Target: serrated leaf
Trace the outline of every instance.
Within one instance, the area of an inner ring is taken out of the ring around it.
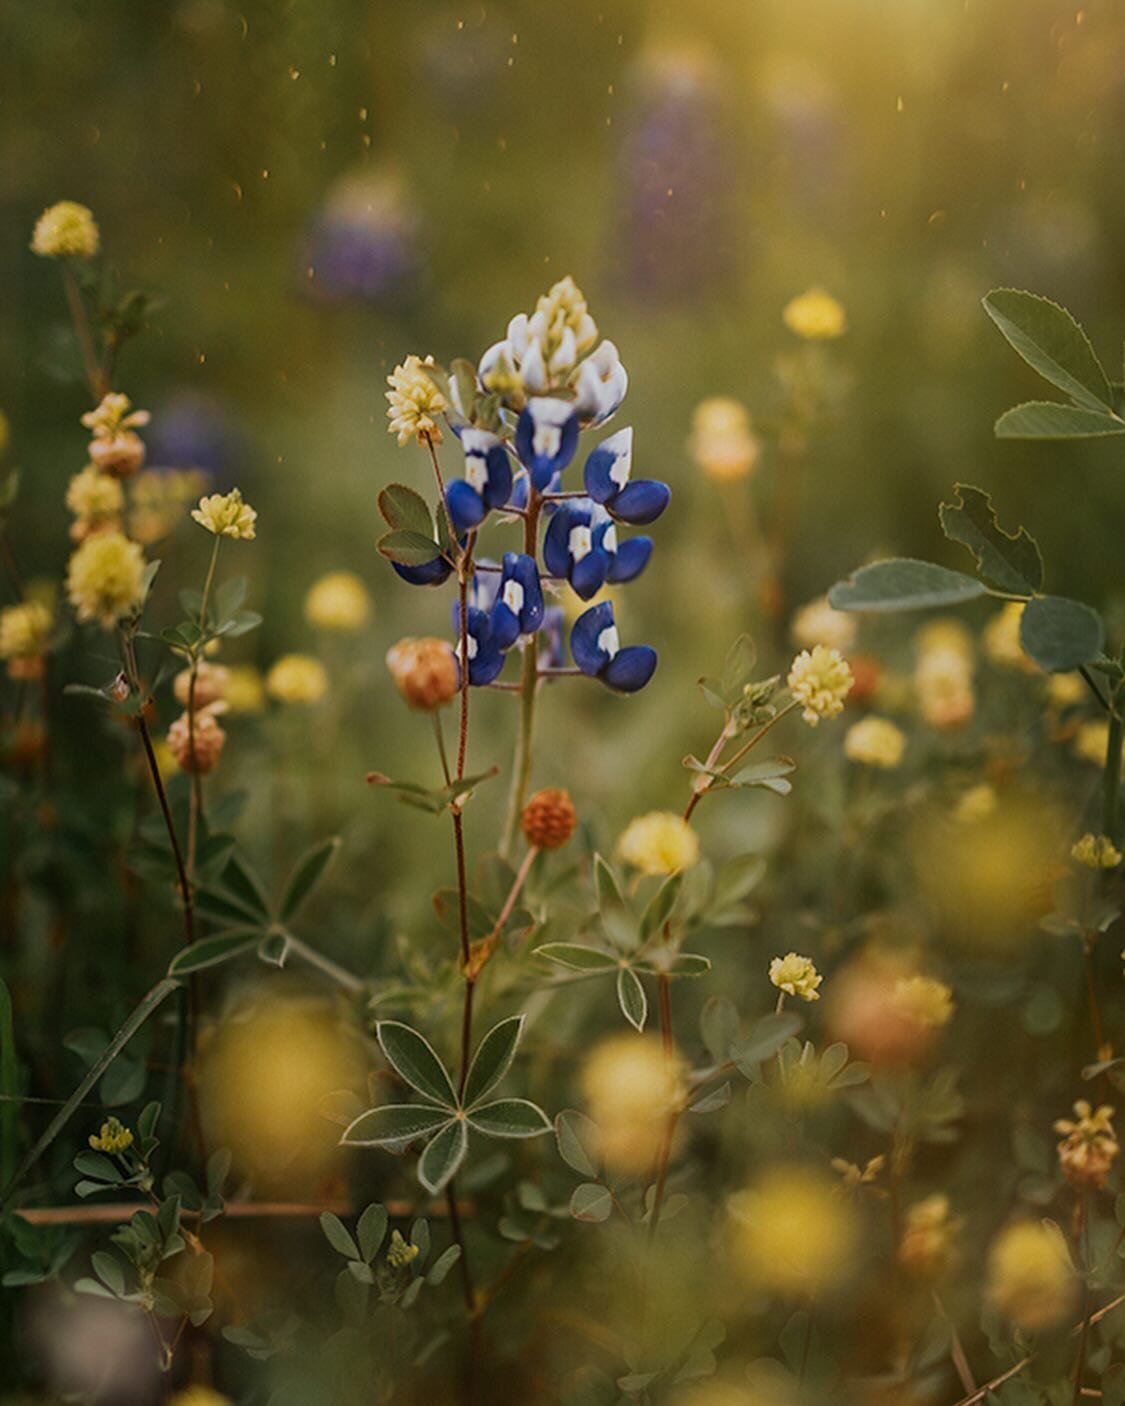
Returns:
[[[449,1109],[410,1104],[386,1104],[364,1112],[351,1122],[342,1135],[340,1141],[344,1145],[382,1146],[394,1150],[401,1150],[415,1140],[432,1136],[450,1120]]]
[[[338,852],[341,843],[338,837],[332,837],[315,845],[302,856],[295,866],[286,883],[279,908],[281,920],[286,923],[290,922],[321,881],[327,869]]]
[[[1017,289],[995,289],[982,300],[985,310],[1017,353],[1045,379],[1072,397],[1078,404],[1094,409],[1113,406],[1112,393],[1105,373],[1083,329],[1065,309],[1045,297]]]
[[[321,1228],[331,1246],[339,1253],[354,1261],[360,1261],[360,1251],[354,1239],[338,1216],[330,1212],[322,1212],[319,1218]]]
[[[468,1141],[467,1126],[464,1119],[457,1119],[451,1122],[436,1135],[424,1150],[418,1164],[418,1176],[423,1186],[433,1194],[442,1190],[455,1174],[465,1156]]]
[[[593,1178],[597,1176],[600,1158],[598,1129],[588,1116],[577,1110],[565,1110],[556,1117],[555,1124],[556,1140],[560,1156],[571,1168],[583,1176]]]
[[[598,1183],[586,1182],[578,1185],[572,1193],[569,1206],[571,1216],[578,1221],[589,1223],[601,1223],[608,1219],[613,1209],[612,1195],[607,1187]]]
[[[521,1015],[502,1020],[488,1032],[477,1047],[466,1078],[462,1099],[463,1106],[471,1109],[489,1094],[506,1075],[512,1064],[523,1030],[525,1017]]]
[[[404,1080],[418,1092],[445,1108],[456,1108],[457,1098],[450,1076],[433,1048],[419,1032],[401,1022],[393,1021],[379,1021],[376,1026],[377,1039],[388,1061]]]
[[[1022,612],[1020,622],[1020,642],[1026,653],[1047,672],[1069,672],[1089,663],[1101,653],[1104,646],[1104,628],[1098,614],[1085,604],[1055,596],[1041,596],[1029,601]]]
[[[502,1138],[529,1138],[551,1131],[551,1122],[538,1106],[525,1099],[514,1098],[498,1100],[474,1107],[467,1115],[470,1125],[477,1131],[487,1136]]]
[[[381,490],[378,496],[378,504],[380,512],[391,529],[418,534],[428,538],[433,535],[433,521],[430,509],[424,498],[414,490],[403,484],[392,483]]]
[[[1125,420],[1107,412],[1050,402],[1026,402],[1011,408],[998,418],[993,429],[997,438],[1060,440],[1112,436],[1125,434]]]
[[[617,999],[621,1009],[626,1018],[639,1032],[643,1031],[647,1016],[648,1002],[642,983],[631,968],[624,966],[619,969],[616,984]]]
[[[895,611],[932,608],[961,603],[987,594],[984,585],[973,577],[927,562],[909,558],[892,558],[860,567],[846,580],[835,584],[828,592],[829,603],[836,609],[844,611]]]
[[[1022,526],[1012,535],[999,526],[989,494],[971,485],[955,484],[955,502],[940,504],[939,517],[945,537],[966,547],[972,555],[985,582],[996,590],[1015,595],[1030,596],[1042,588],[1043,564],[1038,545]]]
[[[383,535],[376,544],[378,552],[391,561],[404,565],[417,566],[426,564],[437,559],[442,553],[439,544],[431,537],[419,532],[402,530],[396,530]]]

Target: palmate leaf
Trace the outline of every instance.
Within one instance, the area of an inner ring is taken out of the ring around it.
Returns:
[[[377,1039],[388,1061],[400,1076],[415,1090],[444,1108],[451,1110],[456,1109],[458,1102],[452,1081],[441,1060],[428,1042],[418,1031],[398,1021],[379,1021],[376,1026]]]
[[[423,1152],[418,1164],[418,1176],[423,1186],[433,1194],[438,1194],[454,1176],[466,1154],[468,1142],[467,1126],[464,1119],[456,1119],[447,1124],[430,1142]]]
[[[1043,580],[1043,563],[1038,545],[1022,526],[1013,535],[1000,528],[989,494],[971,485],[955,484],[955,502],[939,505],[939,517],[945,537],[966,547],[972,554],[982,579],[990,586],[1002,592],[1022,596],[1031,596],[1041,589]]]
[[[932,563],[909,558],[894,558],[859,567],[849,578],[832,586],[828,594],[830,604],[840,611],[897,611],[948,606],[978,598],[986,594],[986,587],[975,578]]]
[[[1009,343],[1024,360],[1045,379],[1066,393],[1079,405],[1096,410],[1113,407],[1112,392],[1105,373],[1083,329],[1065,309],[1045,297],[1014,289],[995,289],[983,298],[983,306]]]
[[[1089,663],[1101,654],[1104,644],[1104,629],[1099,615],[1087,605],[1058,596],[1041,596],[1029,601],[1022,613],[1020,621],[1020,641],[1025,652],[1047,672],[1069,672]]]
[[[485,1098],[505,1076],[510,1068],[523,1032],[525,1017],[521,1015],[502,1020],[486,1034],[478,1046],[467,1075],[461,1101],[464,1107],[471,1110]]]
[[[432,1136],[450,1121],[450,1113],[448,1109],[412,1104],[388,1104],[366,1111],[349,1124],[340,1139],[341,1145],[380,1146],[393,1150],[401,1150],[413,1141]]]
[[[524,1099],[512,1098],[498,1100],[475,1107],[468,1112],[467,1117],[473,1129],[487,1136],[502,1138],[530,1138],[551,1131],[551,1124],[542,1110],[536,1104]]]

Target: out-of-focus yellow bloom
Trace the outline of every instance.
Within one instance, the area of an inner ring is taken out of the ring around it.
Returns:
[[[845,755],[851,760],[861,764],[886,769],[895,769],[901,764],[906,744],[905,734],[893,723],[886,719],[874,716],[868,716],[851,726],[845,736],[844,747]]]
[[[1025,1332],[1034,1332],[1059,1324],[1072,1311],[1077,1281],[1062,1233],[1053,1222],[1023,1221],[1008,1226],[995,1240],[989,1252],[987,1296],[992,1306]]]
[[[80,418],[81,424],[90,430],[95,439],[112,440],[124,431],[140,428],[150,423],[151,415],[146,409],[133,410],[130,398],[122,392],[107,392],[95,409],[84,413]]]
[[[788,301],[781,315],[786,326],[799,337],[806,340],[827,340],[839,338],[847,331],[847,321],[844,307],[840,302],[820,287],[814,287]]]
[[[80,621],[96,620],[105,628],[112,628],[118,619],[131,613],[141,603],[146,565],[141,547],[115,530],[106,530],[88,538],[73,552],[68,566],[67,593]]]
[[[898,979],[893,989],[892,1000],[895,1010],[903,1019],[922,1029],[936,1029],[948,1024],[954,1013],[954,1006],[951,987],[939,980],[921,974]]]
[[[1061,1119],[1054,1124],[1054,1131],[1063,1135],[1063,1141],[1057,1145],[1060,1165],[1068,1181],[1079,1189],[1102,1189],[1119,1149],[1113,1124],[1114,1108],[1103,1104],[1094,1110],[1086,1099],[1074,1103],[1075,1120]]]
[[[1046,689],[1048,702],[1051,707],[1060,711],[1083,702],[1086,696],[1086,685],[1080,673],[1071,671],[1070,673],[1055,673],[1046,676]]]
[[[747,477],[755,468],[761,453],[761,442],[753,432],[748,412],[740,402],[728,397],[712,397],[701,402],[694,411],[690,451],[697,468],[716,481],[730,481]]]
[[[280,657],[269,669],[265,682],[266,692],[272,697],[284,703],[312,704],[320,700],[328,689],[328,678],[324,667],[318,659],[305,654],[293,653]]]
[[[958,824],[970,825],[978,823],[993,813],[997,804],[996,790],[987,782],[976,784],[962,793],[953,809],[953,818]]]
[[[683,1069],[678,1059],[669,1061],[656,1037],[627,1034],[605,1040],[592,1051],[583,1070],[582,1084],[588,1113],[600,1132],[600,1153],[607,1165],[625,1173],[649,1172],[665,1136],[670,1115],[681,1107],[684,1096]]]
[[[839,1283],[849,1275],[860,1235],[854,1206],[825,1175],[802,1166],[776,1166],[765,1173],[756,1185],[731,1197],[727,1207],[736,1225],[735,1252],[754,1282],[786,1295],[813,1295]]]
[[[265,686],[260,672],[254,665],[234,665],[228,667],[224,693],[224,698],[231,714],[252,714],[261,712],[265,705]]]
[[[386,1254],[386,1263],[394,1268],[405,1268],[418,1257],[420,1250],[418,1246],[405,1240],[397,1229],[392,1231],[389,1245]]]
[[[972,716],[975,706],[972,676],[972,654],[953,646],[929,646],[919,651],[914,674],[914,686],[922,719],[931,726],[943,729],[957,728],[965,724]]]
[[[1097,766],[1104,767],[1106,758],[1109,736],[1109,723],[1104,720],[1091,720],[1080,725],[1075,734],[1073,748],[1076,756]]]
[[[680,815],[669,811],[655,811],[634,819],[619,837],[617,851],[623,861],[649,875],[668,875],[690,867],[699,860],[699,842],[694,830]]]
[[[30,246],[33,252],[42,257],[59,258],[76,256],[90,258],[97,254],[99,246],[99,231],[91,210],[79,203],[65,199],[45,209],[36,222]]]
[[[360,631],[370,618],[371,598],[362,580],[355,572],[337,571],[326,574],[313,583],[305,597],[304,610],[306,620],[316,628],[343,633]]]
[[[193,1385],[176,1394],[170,1398],[169,1406],[233,1406],[232,1399],[209,1387],[202,1385]]]
[[[93,1149],[111,1154],[115,1154],[125,1150],[133,1144],[134,1134],[115,1117],[111,1117],[102,1124],[98,1133],[90,1135],[88,1139],[89,1146]]]
[[[985,653],[993,662],[1005,667],[1019,668],[1026,671],[1035,671],[1037,666],[1025,653],[1020,642],[1020,624],[1025,607],[1025,602],[1011,601],[1004,604],[1000,611],[989,620],[982,633],[982,642]]]
[[[1086,833],[1071,848],[1071,857],[1084,867],[1094,870],[1112,869],[1121,863],[1122,854],[1108,836]]]
[[[184,506],[200,496],[206,484],[206,475],[195,469],[142,470],[131,482],[128,531],[134,539],[146,544],[154,543],[169,535],[180,520]]]
[[[192,510],[191,517],[209,532],[237,540],[254,540],[257,511],[244,502],[240,490],[236,488],[224,495],[216,494],[201,497],[198,508]]]
[[[165,738],[161,737],[152,738],[153,750],[157,765],[157,769],[162,780],[166,782],[179,771],[179,766],[171,749]]]
[[[849,666],[839,651],[817,643],[811,650],[802,650],[793,661],[787,677],[787,683],[792,696],[802,707],[802,717],[811,726],[817,726],[820,720],[834,718],[843,711],[844,701],[852,687],[853,677]]]
[[[786,994],[798,997],[807,1002],[819,1000],[819,989],[823,979],[810,958],[790,951],[785,957],[776,957],[770,962],[769,979],[774,986]]]
[[[955,1239],[963,1224],[963,1219],[951,1217],[949,1198],[941,1193],[936,1193],[907,1207],[904,1228],[898,1251],[899,1262],[911,1273],[923,1279],[932,1280],[942,1277],[950,1270],[956,1257]]]
[[[91,464],[70,479],[66,494],[66,507],[85,525],[116,519],[124,511],[125,497],[120,481],[112,476],[101,473],[95,465]]]
[[[385,393],[389,403],[388,414],[390,432],[396,434],[399,446],[403,446],[413,439],[423,442],[427,436],[436,444],[442,443],[442,435],[437,419],[447,408],[444,396],[422,368],[434,364],[432,354],[423,359],[411,353],[403,364],[398,365],[387,379],[390,390]]]
[[[805,604],[796,611],[792,619],[790,630],[792,640],[799,648],[812,650],[817,644],[843,652],[851,649],[855,642],[857,632],[854,617],[845,612],[835,610],[829,603],[826,596],[822,596]]]
[[[916,631],[913,638],[915,653],[919,657],[931,652],[948,651],[960,655],[970,666],[973,658],[973,639],[971,633],[963,623],[955,618],[942,616],[927,622]]]
[[[41,600],[29,599],[0,610],[0,659],[12,661],[26,659],[38,659],[48,647],[54,623],[51,610]]]

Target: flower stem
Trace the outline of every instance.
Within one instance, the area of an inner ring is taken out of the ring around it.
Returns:
[[[82,355],[86,379],[94,402],[100,402],[109,389],[96,352],[88,316],[76,278],[68,263],[63,261],[61,267],[62,279],[72,321]]]
[[[538,656],[535,639],[530,639],[524,643],[521,683],[521,704],[506,819],[499,852],[503,859],[510,860],[518,837],[521,817],[531,777],[536,697],[539,677]],[[538,524],[542,501],[541,495],[532,487],[525,518],[524,553],[534,558],[537,554]]]
[[[1102,830],[1109,840],[1116,843],[1119,831],[1119,796],[1125,726],[1118,712],[1119,698],[1115,695],[1108,717],[1109,729],[1103,783],[1103,805]]]

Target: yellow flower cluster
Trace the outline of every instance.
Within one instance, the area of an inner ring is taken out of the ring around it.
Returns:
[[[1057,1225],[1052,1222],[1021,1221],[1009,1226],[998,1236],[989,1253],[987,1297],[992,1306],[1025,1332],[1035,1332],[1058,1324],[1070,1313],[1075,1296],[1076,1280],[1064,1239]]]
[[[786,304],[782,314],[785,325],[800,338],[807,340],[829,340],[839,338],[847,331],[847,323],[845,311],[841,303],[821,288],[814,287],[795,297]]]
[[[955,1009],[950,986],[937,979],[920,974],[897,979],[892,994],[892,1002],[895,1012],[910,1024],[922,1029],[935,1029],[945,1026],[952,1018]]]
[[[856,637],[856,626],[854,618],[845,612],[835,610],[829,603],[826,597],[822,596],[805,604],[796,611],[792,619],[790,628],[792,640],[799,648],[812,650],[817,644],[843,651],[853,647]]]
[[[1061,1119],[1055,1122],[1054,1131],[1063,1135],[1063,1141],[1058,1144],[1059,1163],[1068,1181],[1078,1189],[1101,1189],[1120,1150],[1113,1125],[1114,1108],[1106,1104],[1094,1109],[1086,1099],[1074,1103],[1075,1120]]]
[[[852,1201],[822,1174],[801,1166],[775,1166],[754,1186],[731,1197],[727,1208],[737,1227],[734,1251],[756,1284],[786,1295],[813,1295],[840,1282],[850,1274],[859,1241],[859,1229]]]
[[[149,423],[151,417],[146,410],[132,411],[130,397],[118,392],[108,392],[96,408],[82,415],[81,423],[92,432],[89,450],[91,461],[103,473],[122,479],[130,477],[140,469],[145,457],[145,447],[135,430]]]
[[[292,653],[280,657],[269,669],[265,682],[265,689],[270,696],[283,703],[312,704],[320,700],[328,689],[328,679],[324,666],[315,657],[298,653]]]
[[[696,466],[709,477],[718,481],[729,481],[744,478],[754,470],[761,453],[761,443],[752,430],[750,416],[742,403],[727,397],[712,397],[701,402],[695,409],[689,448]]]
[[[35,223],[30,247],[35,254],[47,258],[79,257],[90,258],[97,254],[99,246],[99,231],[90,208],[76,202],[65,200],[46,208]]]
[[[320,577],[310,588],[305,597],[304,612],[306,620],[316,628],[333,632],[346,633],[359,631],[367,624],[371,609],[371,600],[363,581],[356,573],[348,571],[335,571]]]
[[[784,994],[799,997],[808,1003],[819,999],[819,987],[824,979],[810,958],[790,951],[786,956],[773,958],[769,968],[769,981]]]
[[[392,1231],[390,1242],[386,1254],[386,1262],[393,1268],[405,1268],[417,1258],[420,1252],[419,1246],[405,1241],[398,1229]]]
[[[1091,870],[1105,870],[1115,868],[1121,863],[1122,854],[1108,836],[1086,833],[1071,847],[1071,857],[1078,863]]]
[[[102,1124],[98,1133],[90,1135],[88,1139],[89,1146],[93,1149],[114,1155],[127,1149],[133,1144],[134,1134],[115,1117],[111,1117]]]
[[[608,1166],[625,1173],[648,1173],[667,1131],[668,1117],[682,1106],[684,1091],[682,1067],[677,1059],[668,1060],[658,1039],[630,1034],[606,1039],[593,1050],[585,1066],[582,1083],[589,1115],[600,1132],[600,1154]]]
[[[853,686],[853,677],[849,666],[839,651],[817,643],[811,650],[802,650],[793,661],[787,677],[787,683],[794,700],[802,706],[802,718],[812,726],[817,726],[820,720],[834,718],[842,712],[845,699]]]
[[[1020,625],[1026,603],[1019,601],[1011,601],[1004,604],[1000,611],[987,623],[982,634],[982,642],[985,654],[995,663],[1004,667],[1016,668],[1033,673],[1038,666],[1024,653],[1020,639]]]
[[[29,599],[0,610],[0,658],[9,661],[9,670],[15,676],[24,676],[22,666],[30,661],[37,664],[49,645],[53,624],[53,613],[41,600]]]
[[[76,519],[69,532],[73,540],[82,541],[93,532],[106,525],[118,523],[125,507],[125,495],[119,479],[102,473],[92,462],[69,480],[65,498],[66,506]]]
[[[254,540],[257,511],[245,503],[239,489],[235,488],[225,495],[215,494],[202,497],[197,508],[192,510],[191,517],[213,535],[229,537],[235,540]]]
[[[875,716],[868,716],[851,726],[845,736],[844,749],[847,758],[861,764],[886,769],[895,769],[901,764],[906,744],[905,734],[893,723],[886,719]]]
[[[389,403],[388,414],[390,432],[396,434],[399,446],[403,446],[413,439],[423,442],[427,437],[435,444],[441,443],[442,435],[437,419],[447,408],[445,398],[423,368],[434,364],[432,354],[423,359],[412,353],[403,364],[398,365],[387,379],[390,390],[385,393]]]
[[[105,628],[112,628],[119,619],[129,614],[141,604],[144,585],[145,563],[141,547],[113,528],[87,537],[70,557],[67,578],[67,593],[81,623],[95,620]]]
[[[540,296],[528,325],[529,336],[538,338],[546,361],[549,366],[565,343],[569,349],[568,332],[573,340],[573,354],[562,359],[572,362],[593,348],[599,331],[588,309],[587,299],[570,274],[557,281],[545,294]]]
[[[617,845],[617,852],[624,862],[649,875],[668,875],[690,867],[699,860],[699,842],[694,830],[680,815],[667,811],[655,811],[634,819],[620,836]]]

